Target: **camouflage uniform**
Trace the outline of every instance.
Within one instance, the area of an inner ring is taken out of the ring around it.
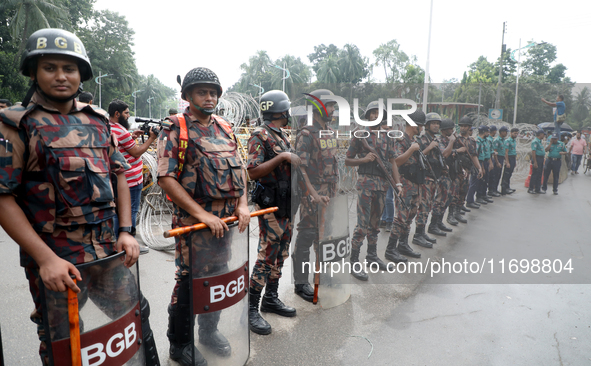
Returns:
[[[179,136],[180,130],[178,118],[174,116],[170,117],[170,122],[158,137],[158,177],[174,177],[190,196],[206,211],[221,218],[232,215],[245,188],[242,176],[242,162],[237,149],[237,142],[235,136],[225,131],[221,124],[227,122],[218,116],[212,115],[208,126],[203,126],[196,121],[191,121],[188,108],[184,112],[188,133],[188,145],[185,152],[185,161],[181,174],[177,177],[179,169]],[[176,305],[181,284],[188,280],[190,267],[189,252],[191,245],[195,245],[197,252],[195,268],[203,268],[203,273],[219,272],[226,268],[230,253],[231,238],[227,234],[222,241],[224,245],[210,245],[207,240],[212,234],[206,230],[202,230],[175,237],[175,263],[176,267],[175,278],[176,282],[171,299],[171,306]],[[200,222],[175,203],[172,221],[172,228],[192,225]]]
[[[258,217],[259,223],[259,239],[257,260],[254,266],[250,282],[250,287],[261,292],[266,283],[277,283],[281,277],[285,259],[289,256],[289,247],[292,235],[293,226],[290,216],[284,217],[277,217],[276,212]],[[280,130],[269,123],[268,127],[274,131],[273,135],[264,127],[258,127],[252,133],[248,143],[248,169],[256,167],[265,162],[270,160],[280,153],[290,149],[289,138]],[[276,186],[280,180],[291,181],[291,165],[287,163],[281,163],[275,170],[268,175],[260,178],[258,182],[264,186],[269,185]],[[260,205],[256,205],[257,210],[261,209]],[[280,136],[281,142],[276,139]]]
[[[116,140],[110,134],[106,117],[85,104],[74,101],[73,108],[67,115],[63,115],[36,92],[27,107],[17,106],[0,111],[0,194],[12,194],[33,228],[45,243],[61,258],[73,264],[80,264],[103,258],[115,253],[115,239],[112,219],[115,214],[115,195],[110,180],[110,173],[121,174],[130,167],[118,150]],[[40,352],[42,359],[47,356],[46,343],[47,339],[43,327],[43,312],[40,299],[40,286],[39,267],[32,257],[20,249],[20,264],[24,268],[35,307],[30,319],[37,324],[38,334],[41,341]]]
[[[338,181],[338,167],[336,157],[338,150],[338,140],[332,135],[319,137],[319,131],[323,130],[320,124],[314,121],[312,126],[306,126],[300,130],[296,139],[296,154],[301,158],[301,167],[305,168],[310,181],[319,196],[335,197],[336,189]],[[302,264],[309,261],[310,246],[318,241],[318,218],[317,203],[311,204],[307,197],[302,197],[300,208],[300,220],[297,226],[298,232],[293,253],[294,267],[294,277],[296,285],[308,283],[307,274],[303,273]],[[324,130],[334,131],[327,125]]]
[[[425,227],[427,223],[429,215],[433,207],[433,201],[435,196],[437,185],[438,176],[434,176],[430,169],[427,169],[426,174],[425,183],[420,185],[420,201],[416,221],[417,228]],[[437,154],[434,147],[426,156],[436,175],[441,175],[441,166],[437,158]],[[425,132],[419,139],[421,146],[421,150],[426,149],[431,142],[430,136],[429,138]]]
[[[357,188],[358,192],[357,211],[357,224],[354,230],[352,241],[352,249],[358,252],[363,243],[366,236],[369,247],[377,245],[379,230],[379,222],[385,203],[385,198],[386,192],[390,186],[385,175],[376,161],[365,163],[368,167],[359,166]],[[389,160],[394,157],[393,145],[387,137],[383,137],[379,140],[376,134],[370,132],[370,137],[366,139],[370,147],[374,147],[378,154],[379,158],[383,158],[384,164],[389,164]],[[357,157],[362,158],[366,156],[369,152],[364,149],[362,142],[355,137],[351,142],[345,157],[352,159]],[[368,171],[364,174],[364,167]]]
[[[408,178],[408,171],[411,167],[419,171],[419,164],[417,154],[412,154],[404,164],[398,168],[401,176],[402,190],[399,195],[407,207],[402,207],[397,199],[395,200],[396,208],[396,214],[394,220],[390,237],[401,237],[409,234],[411,223],[417,213],[419,201],[419,184],[411,182]],[[394,153],[395,157],[402,155],[409,149],[413,142],[408,135],[404,132],[403,138],[394,142]]]
[[[437,184],[437,193],[435,197],[435,202],[433,208],[433,215],[444,215],[447,208],[451,203],[453,197],[457,196],[459,188],[459,184],[458,175],[455,169],[454,162],[454,158],[451,154],[446,160],[448,167],[447,171],[444,171]],[[443,152],[447,147],[449,143],[449,138],[442,135],[437,138],[439,145],[439,149]]]
[[[468,176],[464,176],[464,174],[458,174],[458,186],[457,195],[452,200],[451,205],[456,206],[463,206],[466,200],[469,188],[470,176],[473,174],[478,174],[474,167],[473,163],[470,158],[470,156],[475,157],[477,152],[475,140],[469,136],[458,136],[456,141],[454,144],[454,149],[458,149],[464,146],[468,148],[470,155],[466,152],[456,154],[462,168],[465,172],[469,172]]]

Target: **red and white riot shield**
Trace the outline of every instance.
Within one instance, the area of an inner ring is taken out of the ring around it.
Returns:
[[[142,341],[140,302],[139,275],[137,263],[130,268],[125,267],[123,260],[126,253],[122,252],[110,257],[76,266],[83,278],[77,284],[81,291],[70,298],[70,304],[77,302],[79,324],[76,324],[76,314],[68,311],[68,293],[50,291],[41,286],[41,294],[44,313],[44,327],[48,342],[50,365],[61,366],[73,366],[73,359],[83,366],[96,366],[103,365],[116,366],[123,365],[136,366],[146,365]],[[79,327],[79,344],[77,340],[76,327]]]
[[[229,231],[224,233],[224,237],[218,238],[214,237],[209,229],[200,230],[192,234],[190,255],[191,267],[191,307],[197,318],[194,329],[194,343],[206,360],[209,366],[224,365],[244,365],[249,357],[250,334],[248,320],[248,301],[249,277],[248,258],[249,240],[248,229],[241,234],[238,229],[238,222],[228,224]],[[229,343],[230,347],[221,352],[205,342],[214,332],[220,335]]]

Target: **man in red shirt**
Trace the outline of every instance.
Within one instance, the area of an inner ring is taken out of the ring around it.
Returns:
[[[125,175],[130,191],[132,211],[132,216],[133,236],[135,236],[136,219],[141,199],[141,193],[143,188],[142,161],[141,156],[149,148],[151,144],[158,136],[153,129],[150,130],[149,137],[147,141],[141,145],[136,144],[134,137],[138,137],[135,132],[133,138],[128,130],[129,126],[128,119],[130,115],[128,105],[121,100],[115,99],[110,104],[108,109],[111,132],[118,140],[118,148],[129,164],[131,168],[125,171]],[[140,254],[144,254],[149,252],[148,248],[144,246],[140,246]],[[115,233],[117,232],[118,224],[117,216],[114,220]]]
[[[571,174],[579,174],[578,171],[582,158],[586,153],[587,147],[587,143],[585,139],[581,138],[581,132],[577,130],[576,138],[572,140],[570,144],[569,153],[571,153],[572,166],[571,167]]]

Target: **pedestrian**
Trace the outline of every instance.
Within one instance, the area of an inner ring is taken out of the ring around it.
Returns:
[[[425,175],[425,181],[420,186],[420,192],[419,207],[416,218],[416,228],[412,243],[428,248],[432,248],[434,243],[436,243],[436,239],[428,236],[425,231],[426,225],[428,221],[429,215],[432,210],[437,187],[437,182],[441,176],[445,165],[439,149],[439,143],[435,137],[440,128],[441,118],[439,114],[435,113],[428,113],[426,116],[425,133],[417,139],[422,151],[427,160],[427,164],[428,168]]]
[[[302,198],[300,208],[300,220],[297,226],[298,231],[292,256],[295,286],[293,291],[305,301],[313,302],[314,291],[309,282],[309,273],[304,273],[304,263],[310,263],[310,248],[313,244],[318,242],[319,233],[318,228],[318,204],[327,205],[332,197],[336,196],[336,187],[339,179],[338,166],[336,158],[338,151],[338,144],[332,129],[329,125],[335,110],[336,100],[329,98],[335,94],[328,89],[319,89],[309,93],[314,97],[321,99],[326,108],[321,110],[313,109],[313,126],[303,126],[296,137],[296,153],[301,160],[301,172],[310,196]],[[321,134],[321,130],[326,132]]]
[[[356,137],[352,138],[346,155],[345,166],[358,166],[358,178],[356,187],[358,192],[357,209],[357,223],[351,241],[352,248],[351,253],[351,264],[359,262],[359,254],[365,238],[367,238],[367,249],[366,262],[370,263],[376,263],[380,271],[387,270],[386,264],[377,256],[377,247],[380,217],[385,205],[386,191],[388,187],[392,188],[388,182],[387,174],[391,174],[392,180],[396,182],[397,191],[402,186],[395,161],[393,149],[393,142],[386,133],[376,133],[386,121],[387,110],[383,109],[381,123],[359,130],[368,132],[367,137],[362,137],[369,147],[375,149],[375,153],[368,151],[361,139]],[[380,109],[378,101],[373,101],[367,106],[365,117],[367,121],[376,121],[379,116]],[[352,276],[363,281],[368,281],[368,275],[362,267],[360,271],[352,271]],[[389,172],[383,170],[378,162],[380,160],[385,168],[387,163],[390,167]]]
[[[561,129],[561,125],[565,122],[566,118],[566,106],[564,102],[564,98],[563,95],[557,95],[555,103],[549,102],[543,98],[540,99],[546,104],[555,108],[553,115],[553,119],[555,124],[555,128],[554,133],[560,136]]]
[[[581,132],[577,130],[576,134],[576,138],[572,139],[570,146],[567,152],[571,154],[572,165],[571,168],[571,174],[579,174],[578,171],[581,161],[583,157],[587,152],[587,142],[581,136]]]
[[[128,105],[124,102],[115,98],[109,105],[108,109],[111,131],[118,141],[118,147],[119,151],[124,157],[130,166],[125,172],[127,183],[129,187],[130,193],[132,212],[132,222],[133,232],[132,234],[135,238],[136,221],[141,199],[143,187],[143,175],[142,171],[143,165],[143,161],[141,157],[156,139],[159,131],[155,131],[153,127],[150,128],[148,140],[141,145],[136,144],[135,140],[128,130],[130,126],[128,121],[130,114]],[[141,245],[140,248],[140,254],[145,254],[149,252],[149,247]],[[115,233],[119,226],[117,215],[114,219]],[[134,136],[137,136],[136,132],[142,135],[143,131],[139,130],[134,132]]]
[[[454,147],[456,150],[457,158],[462,169],[463,173],[458,176],[460,180],[459,185],[458,195],[452,200],[452,204],[458,207],[465,212],[470,212],[469,208],[479,209],[481,206],[474,201],[475,184],[474,190],[469,196],[470,184],[473,180],[476,182],[484,175],[484,169],[480,164],[478,159],[476,142],[471,135],[473,123],[472,119],[467,116],[463,116],[458,123],[460,130],[460,135],[456,140]]]
[[[250,280],[249,322],[250,330],[258,334],[266,335],[271,333],[272,329],[270,325],[259,313],[259,304],[263,288],[266,288],[260,307],[261,312],[270,312],[286,317],[296,317],[296,309],[285,305],[278,297],[278,288],[284,263],[289,256],[289,248],[292,236],[293,224],[291,218],[291,180],[292,169],[296,169],[300,161],[299,157],[291,152],[291,146],[288,135],[281,130],[287,126],[290,116],[290,99],[283,91],[274,90],[263,94],[260,100],[260,108],[264,123],[262,127],[257,127],[251,134],[248,144],[248,160],[247,167],[249,176],[255,183],[260,194],[252,195],[256,210],[277,206],[279,211],[258,217],[259,225],[259,240],[257,257]]]
[[[224,238],[224,233],[230,229],[221,219],[233,215],[239,218],[238,230],[242,232],[247,229],[250,219],[246,193],[246,174],[237,147],[238,143],[227,120],[213,114],[222,94],[222,87],[216,74],[207,68],[199,67],[191,70],[185,75],[181,87],[181,98],[190,104],[182,113],[166,119],[158,141],[158,182],[173,203],[172,228],[202,223],[206,224],[210,231],[195,231],[175,237],[175,284],[168,309],[169,321],[167,336],[170,342],[170,358],[184,366],[193,365],[206,366],[207,362],[193,343],[194,318],[190,304],[190,265],[202,274],[216,274],[228,268],[227,262],[231,256],[231,238]],[[218,329],[221,311],[199,314],[197,321],[199,325],[199,342],[216,354],[225,357],[232,355],[231,344]],[[189,262],[189,252],[195,246],[199,252],[194,264]],[[217,243],[212,247],[211,242]]]
[[[498,139],[497,132],[497,127],[492,124],[489,128],[490,134],[491,135],[487,136],[488,147],[491,152],[491,158],[492,167],[489,173],[488,188],[488,196],[495,197],[501,197],[500,193],[497,191],[498,183],[498,179],[500,179],[500,173],[502,169],[502,164],[499,158],[499,149],[502,150],[500,156],[504,158],[504,150],[503,145],[500,139]]]
[[[7,99],[0,99],[0,109],[3,109],[12,106],[12,103]]]
[[[116,147],[116,142],[110,135],[106,116],[96,111],[90,106],[76,101],[82,82],[92,78],[92,69],[83,44],[77,36],[64,30],[48,28],[36,31],[28,38],[19,71],[33,83],[22,105],[0,111],[0,209],[0,224],[20,247],[20,264],[24,268],[35,307],[30,319],[37,325],[37,332],[41,343],[39,352],[43,365],[48,365],[50,335],[45,333],[44,323],[52,320],[45,318],[40,292],[41,280],[46,290],[61,292],[71,289],[78,294],[82,305],[88,297],[95,299],[86,291],[82,293],[71,277],[84,281],[75,265],[96,261],[122,251],[126,253],[124,264],[129,267],[136,263],[139,255],[139,246],[132,235],[131,204],[125,173],[129,166]],[[147,300],[140,295],[143,341],[147,365],[159,365],[158,357],[148,318],[149,308]],[[117,206],[121,226],[116,242],[113,223]],[[110,180],[110,172],[116,176],[114,185]],[[121,289],[109,287],[105,290],[117,292]],[[124,277],[120,283],[129,283]]]
[[[517,156],[516,146],[517,144],[516,139],[519,133],[519,128],[512,128],[510,131],[510,136],[506,137],[504,141],[505,148],[505,152],[506,156],[504,162],[504,170],[502,175],[501,190],[501,195],[511,194],[515,192],[515,189],[510,189],[510,181],[513,172],[516,166],[516,154]],[[501,136],[503,137],[505,133],[501,127]]]
[[[543,172],[545,151],[543,145],[542,140],[545,134],[544,130],[538,130],[534,139],[531,144],[531,158],[533,167],[531,175],[528,193],[533,194],[540,194],[542,176]]]
[[[396,214],[394,219],[385,254],[385,258],[396,263],[408,261],[403,255],[415,258],[420,258],[421,254],[412,250],[408,243],[408,239],[411,224],[417,213],[420,197],[420,185],[425,183],[426,168],[424,161],[420,161],[421,157],[419,155],[420,146],[414,139],[419,135],[425,124],[426,118],[424,112],[418,110],[408,115],[417,126],[413,126],[407,123],[402,138],[395,140],[394,147],[395,161],[398,168],[402,185],[402,190],[400,193],[400,197],[404,205],[397,199],[395,203],[396,207]]]
[[[550,173],[554,174],[553,175],[553,191],[554,195],[558,195],[558,190],[559,178],[561,163],[561,155],[566,155],[567,153],[565,145],[562,142],[558,141],[558,134],[553,134],[545,149],[548,154],[544,171],[544,180],[543,184],[542,189],[539,193],[545,194],[547,190],[547,186]]]
[[[93,103],[93,97],[92,93],[85,91],[81,93],[80,94],[78,97],[78,101],[84,103],[92,105]]]

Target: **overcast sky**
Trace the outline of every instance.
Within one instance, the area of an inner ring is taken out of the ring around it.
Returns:
[[[135,30],[134,48],[138,71],[145,75],[153,74],[165,84],[179,90],[175,75],[184,76],[190,69],[201,66],[210,68],[217,74],[225,90],[239,80],[241,72],[239,66],[259,50],[266,50],[273,61],[289,53],[309,63],[307,55],[313,52],[315,45],[332,43],[341,48],[348,42],[357,45],[363,55],[372,58],[372,51],[382,44],[396,38],[407,55],[417,55],[420,66],[426,68],[430,0],[396,1],[363,1],[359,2],[301,1],[286,3],[275,1],[206,1],[172,0],[153,2],[134,0],[96,0],[95,9],[110,9],[126,16],[130,26]],[[503,21],[507,21],[505,44],[512,49],[517,49],[521,37],[523,47],[529,40],[549,42],[557,46],[557,63],[563,63],[568,69],[565,74],[578,83],[589,83],[589,36],[591,32],[591,2],[585,0],[575,1],[537,1],[499,0],[487,2],[462,0],[433,0],[433,15],[429,71],[432,82],[437,83],[454,77],[460,79],[467,66],[483,54],[492,63],[500,56]],[[375,77],[384,80],[383,68],[374,68]]]

